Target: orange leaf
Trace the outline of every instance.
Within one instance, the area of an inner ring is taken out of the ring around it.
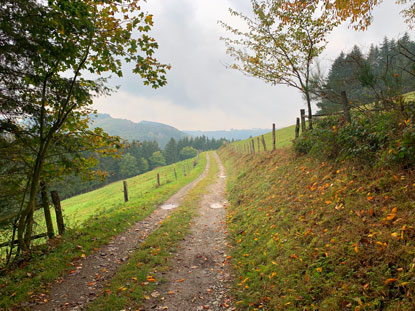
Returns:
[[[178,282],[183,282],[184,281],[183,277],[182,279],[178,280]]]
[[[390,278],[385,281],[385,285],[389,285],[388,284],[396,282],[398,280],[395,278]]]

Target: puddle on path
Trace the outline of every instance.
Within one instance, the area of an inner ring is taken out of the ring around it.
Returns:
[[[223,204],[221,203],[214,203],[210,205],[210,208],[214,209],[223,208]]]
[[[164,210],[168,210],[176,208],[178,206],[175,204],[165,204],[159,207]]]

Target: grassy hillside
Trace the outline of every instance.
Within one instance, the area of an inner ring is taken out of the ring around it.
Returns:
[[[292,141],[295,137],[295,125],[291,126],[276,130],[276,147],[277,149],[286,147],[291,145]],[[270,133],[264,134],[264,136],[267,150],[272,150],[272,145],[273,141],[272,132],[268,132]],[[233,145],[238,147],[238,146],[242,147],[251,141],[253,139],[246,139],[248,140],[239,141],[234,143]],[[255,145],[256,151],[257,149],[257,137],[254,137]],[[263,151],[262,141],[260,141],[260,151]],[[260,137],[261,139],[261,136],[257,136]]]
[[[0,309],[9,310],[13,306],[25,300],[29,299],[32,294],[48,292],[49,284],[59,277],[68,273],[76,262],[101,246],[109,242],[111,238],[125,231],[135,222],[142,220],[153,212],[156,207],[185,185],[200,175],[206,164],[206,155],[202,153],[198,163],[185,178],[181,167],[187,163],[181,162],[152,171],[127,180],[129,188],[129,195],[130,199],[128,203],[123,203],[122,182],[113,183],[101,189],[72,198],[63,202],[65,217],[69,220],[67,230],[63,236],[33,250],[31,260],[24,266],[12,271],[0,270]],[[156,187],[156,172],[160,173],[162,186]],[[174,179],[173,167],[177,167],[178,181]]]
[[[161,167],[146,173],[132,178],[126,179],[128,186],[129,200],[128,205],[141,205],[146,201],[151,201],[152,197],[156,198],[157,196],[171,193],[172,189],[177,189],[177,186],[189,182],[190,179],[183,176],[183,167],[186,167],[186,171],[192,167],[193,159],[190,159],[167,166]],[[124,207],[123,181],[118,181],[96,190],[64,200],[62,203],[64,215],[70,225],[77,225],[81,224],[91,216],[104,213],[109,210]],[[164,187],[156,188],[156,176],[158,172],[160,175],[161,183]],[[178,182],[175,181],[174,170],[175,168],[178,175]],[[199,172],[203,167],[198,167]]]
[[[368,310],[413,310],[415,303],[415,226],[415,174],[412,170],[393,171],[361,167],[345,162],[338,164],[322,162],[306,156],[297,158],[288,149],[254,155],[242,155],[227,148],[220,151],[228,169],[230,206],[227,219],[232,248],[232,262],[235,281],[233,289],[237,310],[353,310],[357,311]]]

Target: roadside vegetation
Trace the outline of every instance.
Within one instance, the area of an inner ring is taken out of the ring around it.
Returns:
[[[114,183],[98,190],[63,201],[63,205],[66,218],[70,220],[69,224],[64,235],[34,248],[32,254],[31,260],[27,262],[22,262],[14,269],[0,270],[0,287],[1,291],[0,300],[0,309],[9,309],[37,294],[46,294],[52,282],[71,271],[77,262],[110,241],[112,237],[122,233],[134,223],[143,219],[152,213],[156,207],[177,191],[200,175],[206,164],[206,154],[201,154],[198,164],[184,177],[181,171],[182,166],[193,163],[192,159],[161,168],[127,180],[129,189],[129,202],[123,203],[122,183]],[[161,186],[157,187],[156,176],[159,172],[161,176]],[[176,181],[173,172],[175,166],[179,175]]]
[[[309,155],[296,155],[294,150],[284,149],[275,152],[252,155],[242,155],[229,148],[222,149],[220,155],[225,160],[229,178],[229,196],[231,204],[228,213],[229,238],[233,246],[232,261],[235,281],[234,288],[237,310],[411,310],[415,304],[413,292],[415,288],[414,254],[415,250],[415,229],[413,225],[415,220],[415,174],[412,168],[407,165],[381,165],[384,151],[393,158],[399,155],[399,151],[385,149],[377,153],[362,150],[362,155],[367,156],[369,161],[365,162],[351,157],[337,158],[325,157],[327,150],[337,150],[338,154],[342,154],[342,146],[326,142],[323,150],[316,147]],[[319,125],[311,132],[302,139],[316,142],[319,131]],[[354,139],[354,148],[363,148],[364,139],[359,143]]]

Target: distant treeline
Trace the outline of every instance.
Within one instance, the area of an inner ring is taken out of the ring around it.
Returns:
[[[328,114],[342,110],[340,95],[342,91],[346,92],[349,101],[355,106],[377,102],[403,94],[410,92],[415,90],[415,85],[414,81],[415,69],[413,60],[415,59],[415,42],[410,40],[409,34],[406,34],[397,40],[391,40],[385,37],[381,45],[371,45],[368,52],[365,55],[358,46],[354,46],[351,52],[347,54],[343,52],[335,59],[326,78],[322,86],[316,83],[314,92],[316,93],[317,106],[321,110],[316,114]]]
[[[198,152],[218,149],[227,139],[210,139],[204,136],[194,138],[190,137],[183,138],[177,141],[172,137],[163,150],[161,149],[156,141],[145,141],[141,142],[134,140],[125,147],[121,157],[107,157],[97,154],[94,156],[99,160],[96,169],[106,173],[106,178],[102,180],[97,179],[91,180],[84,180],[84,177],[75,174],[67,176],[60,180],[54,182],[50,187],[58,192],[63,199],[82,193],[88,192],[101,187],[112,182],[138,175],[151,170],[157,167],[167,165],[196,156]]]

